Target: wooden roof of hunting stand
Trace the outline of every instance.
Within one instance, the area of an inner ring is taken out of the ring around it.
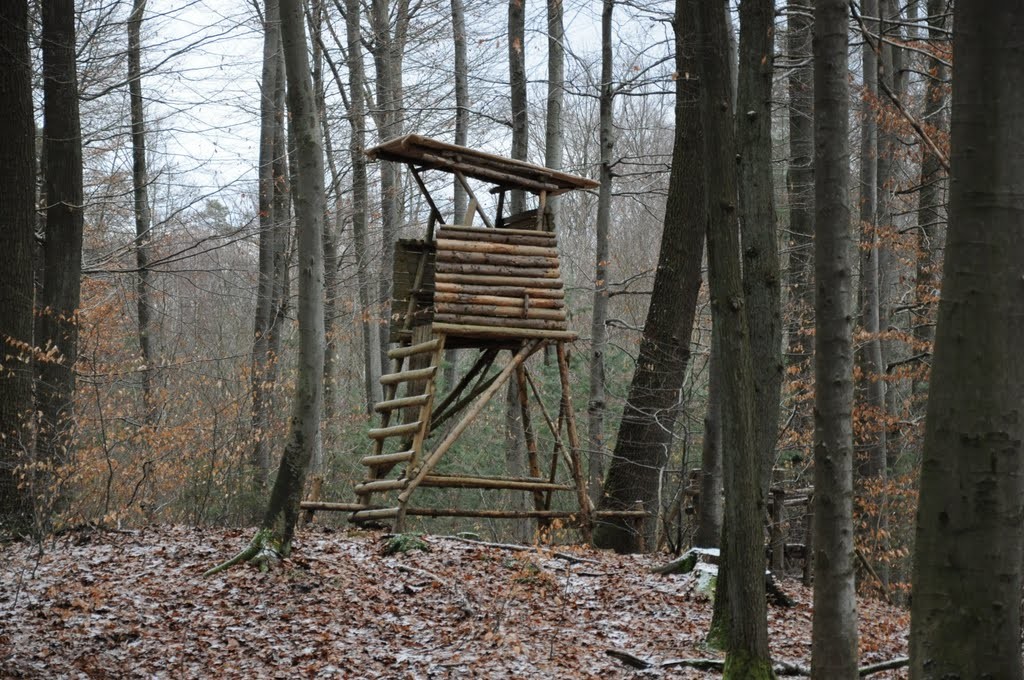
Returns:
[[[554,170],[523,161],[516,160],[418,135],[406,135],[385,142],[366,151],[369,158],[414,164],[423,169],[438,169],[495,184],[504,189],[521,189],[537,194],[544,192],[551,196],[577,189],[594,189],[599,183],[590,179]]]
[[[360,461],[368,468],[367,480],[355,487],[357,503],[322,503],[314,483],[314,498],[302,504],[309,519],[316,510],[349,511],[356,523],[390,520],[396,533],[404,530],[406,516],[453,516],[499,518],[534,518],[542,524],[557,518],[576,519],[588,542],[593,517],[628,517],[642,521],[647,514],[641,509],[594,512],[587,493],[569,382],[568,355],[564,344],[577,338],[568,328],[556,239],[545,208],[547,196],[598,186],[593,180],[416,135],[409,135],[386,142],[365,152],[372,158],[407,164],[431,211],[424,239],[400,239],[396,244],[391,329],[390,372],[382,376],[383,400],[374,407],[381,416],[380,426],[369,431],[373,451]],[[512,378],[518,383],[530,475],[525,477],[467,475],[440,471],[437,465],[491,398]],[[409,499],[418,487],[532,491],[533,510],[413,507]],[[452,173],[465,189],[470,203],[465,214],[447,223],[420,174],[427,169]],[[526,366],[527,358],[550,343],[557,349],[561,395],[556,419],[543,402],[539,381],[534,381]],[[480,350],[473,365],[436,405],[442,351],[457,347]],[[537,195],[539,208],[517,215],[503,215],[505,193],[519,189]],[[530,412],[531,400],[537,405],[556,445],[543,463]],[[490,183],[498,197],[494,220],[486,214],[466,178]],[[553,492],[573,492],[575,510],[552,508]],[[511,355],[498,372],[489,371],[504,350]],[[398,495],[390,502],[373,504],[372,497],[377,493]],[[460,415],[456,424],[442,433],[441,424]],[[479,214],[485,229],[472,224]],[[444,437],[438,442],[430,439],[435,433]]]

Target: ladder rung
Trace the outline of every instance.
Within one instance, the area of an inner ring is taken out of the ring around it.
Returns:
[[[396,348],[388,351],[388,357],[394,359],[403,358],[423,353],[435,351],[439,345],[439,339],[435,339],[425,342]]]
[[[436,371],[436,365],[421,369],[415,369],[381,376],[380,381],[381,385],[388,385],[400,383],[406,381],[411,381],[432,378]]]
[[[353,514],[349,519],[350,522],[356,522],[390,518],[398,516],[399,508],[380,508],[376,509],[359,511]]]
[[[410,450],[396,453],[366,456],[360,460],[361,464],[368,466],[373,466],[395,464],[411,460],[414,452]]]
[[[414,422],[386,427],[370,429],[368,433],[369,438],[374,439],[382,439],[390,437],[412,434],[418,431],[421,427],[422,421],[414,421]]]
[[[552,483],[545,480],[530,478],[480,477],[457,475],[426,475],[419,486],[430,487],[493,489],[505,489],[535,491],[554,491],[571,490],[575,487],[562,484]]]
[[[355,491],[357,495],[364,495],[368,493],[401,489],[407,485],[408,480],[404,479],[390,479],[366,481],[355,486]]]
[[[429,399],[430,394],[422,394],[413,396],[394,399],[380,402],[376,404],[374,408],[377,413],[382,413],[408,407],[420,406],[426,403]]]

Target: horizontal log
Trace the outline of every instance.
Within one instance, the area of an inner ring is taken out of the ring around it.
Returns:
[[[463,225],[446,225],[440,228],[440,232],[457,232],[461,233],[465,232],[470,235],[464,238],[471,238],[475,236],[511,236],[540,237],[550,240],[554,240],[555,234],[551,232],[540,231],[532,229],[521,229],[504,227],[489,229],[485,229]],[[533,214],[532,219],[537,217]]]
[[[367,436],[371,439],[383,439],[396,436],[400,436],[412,434],[418,431],[423,421],[413,421],[413,422],[386,427],[370,429]]]
[[[380,402],[375,405],[374,410],[379,413],[387,412],[403,408],[421,406],[429,400],[430,395],[426,394],[421,394],[408,397],[399,398]]]
[[[434,314],[434,323],[448,323],[497,327],[502,328],[513,328],[547,330],[566,330],[566,322],[546,319],[535,319],[507,318],[470,315],[442,314]]]
[[[401,382],[428,379],[433,377],[436,371],[436,366],[431,366],[426,368],[410,370],[397,373],[381,375],[380,382],[383,385],[397,384]]]
[[[501,519],[506,518],[557,518],[576,519],[580,511],[555,510],[505,510],[483,509],[443,508],[419,508],[411,507],[406,509],[406,514],[412,516],[441,517],[468,517]],[[596,511],[591,515],[601,518],[621,517],[626,518],[643,518],[649,514],[645,511]],[[394,515],[382,515],[385,517]]]
[[[563,283],[561,279],[547,279],[506,276],[494,276],[448,273],[438,273],[435,280],[439,282],[461,284],[473,286],[490,286],[501,287],[506,286],[547,289],[563,289]]]
[[[442,251],[437,258],[438,265],[454,263],[459,264],[484,264],[500,266],[547,268],[556,268],[560,265],[558,258],[553,257],[533,256],[513,254],[509,255],[503,254],[455,251]]]
[[[445,239],[441,238],[436,241],[438,252],[446,250],[452,251],[486,253],[527,256],[558,257],[558,250],[554,247],[547,247],[502,243],[480,242],[463,240]]]
[[[439,339],[433,339],[425,342],[407,346],[395,348],[388,351],[388,357],[392,359],[404,358],[418,354],[435,351],[439,344]]]
[[[366,506],[355,503],[324,502],[320,501],[304,501],[300,503],[300,508],[304,510],[325,511],[358,512],[356,511],[364,510]]]
[[[439,292],[434,295],[434,303],[469,305],[481,305],[516,308],[523,309],[526,297],[510,297],[490,295],[469,295],[454,293],[447,293]],[[560,299],[531,298],[529,302],[529,309],[564,309],[564,302]]]
[[[404,479],[396,479],[374,480],[361,483],[355,486],[355,493],[358,495],[365,495],[369,493],[384,491],[388,491],[405,488],[408,480]]]
[[[436,272],[440,274],[459,274],[493,276],[513,276],[543,279],[559,279],[561,275],[559,268],[533,268],[513,266],[478,264],[439,263]]]
[[[522,338],[545,339],[559,341],[575,341],[578,337],[577,333],[570,331],[541,330],[529,328],[507,328],[469,324],[435,322],[433,326],[434,332],[442,332],[454,336],[470,337],[480,339],[491,339],[502,340],[512,338]]]
[[[362,458],[360,462],[362,465],[370,467],[384,465],[393,465],[411,460],[414,452],[410,450],[395,453],[374,455],[366,456]]]
[[[448,282],[438,282],[434,290],[439,293],[450,293],[464,295],[489,295],[522,298],[528,295],[531,299],[531,304],[536,298],[557,299],[564,299],[564,291],[560,289],[534,288],[519,286],[472,285]]]
[[[543,236],[546,232],[532,232],[533,236],[506,235],[498,233],[496,229],[473,228],[473,232],[481,232],[479,233],[453,231],[446,229],[439,231],[436,238],[441,239],[471,242],[488,243],[549,248],[557,248],[557,240]]]
[[[565,309],[552,309],[534,308],[532,303],[529,308],[519,307],[487,305],[475,305],[457,304],[438,302],[436,306],[436,314],[476,315],[494,317],[501,317],[556,320],[564,321],[566,317]]]
[[[396,507],[392,508],[381,508],[362,510],[354,513],[349,519],[350,522],[358,522],[392,518],[398,516],[399,508]]]
[[[493,477],[477,477],[458,475],[427,475],[419,485],[426,487],[455,488],[523,490],[528,491],[564,491],[573,490],[574,487],[550,482],[540,479]]]

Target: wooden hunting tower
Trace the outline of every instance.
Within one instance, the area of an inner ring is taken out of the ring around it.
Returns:
[[[406,516],[457,516],[499,518],[576,519],[588,541],[593,515],[582,471],[581,453],[570,393],[566,344],[577,336],[568,328],[556,237],[546,209],[548,198],[573,190],[595,188],[596,181],[412,134],[387,141],[367,151],[370,158],[407,164],[431,211],[424,239],[399,240],[395,247],[391,332],[390,371],[381,377],[383,400],[374,407],[382,421],[368,432],[373,452],[361,459],[368,471],[367,479],[355,487],[357,503],[303,502],[304,509],[352,511],[352,522],[391,521],[396,532],[403,531]],[[479,476],[445,473],[440,465],[449,449],[509,379],[517,380],[528,456],[529,477]],[[522,490],[533,493],[533,510],[416,507],[410,501],[419,487]],[[526,359],[547,345],[555,346],[560,373],[561,403],[556,418],[544,407],[539,389],[525,366]],[[470,202],[467,212],[446,223],[421,176],[427,170],[450,172],[465,190]],[[474,365],[442,399],[437,381],[444,349],[467,348],[479,350]],[[537,404],[555,444],[548,460],[542,461],[533,426],[531,403]],[[507,192],[522,191],[536,195],[538,208],[517,215],[503,215]],[[488,216],[471,188],[468,177],[493,185],[491,193],[497,195],[497,215]],[[554,492],[573,492],[577,511],[551,509]],[[598,514],[642,517],[642,510]],[[504,355],[500,370],[488,371]],[[477,215],[484,226],[473,225]]]

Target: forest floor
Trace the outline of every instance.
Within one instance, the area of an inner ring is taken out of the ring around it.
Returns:
[[[625,556],[567,547],[563,559],[543,550],[519,552],[442,537],[423,537],[430,548],[385,556],[381,534],[313,528],[299,533],[292,557],[265,574],[244,565],[205,579],[203,571],[243,548],[253,531],[155,527],[133,532],[78,532],[48,544],[43,554],[27,543],[0,546],[0,678],[204,678],[227,677],[272,678],[533,678],[715,678],[719,674],[680,667],[658,667],[662,661],[681,658],[722,658],[701,645],[711,617],[711,602],[697,591],[693,575],[651,575],[649,569],[668,560],[658,556]],[[768,608],[772,658],[806,667],[810,658],[811,593],[795,580],[779,584],[797,605]],[[866,664],[906,655],[908,613],[871,599],[859,602],[861,662]],[[607,654],[608,649],[623,649],[656,665],[640,671]],[[905,670],[873,674],[872,679],[904,677]]]

